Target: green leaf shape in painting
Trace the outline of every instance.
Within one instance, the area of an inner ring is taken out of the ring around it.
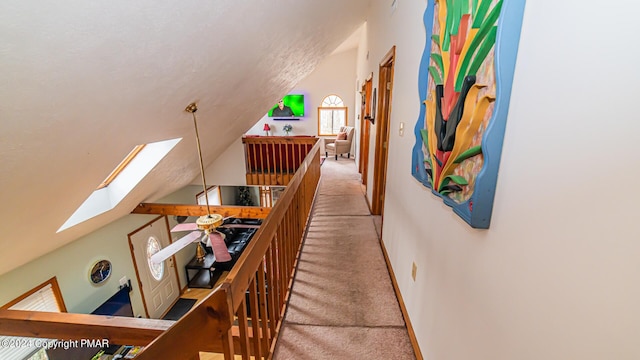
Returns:
[[[433,53],[432,52],[431,57],[437,66],[437,68],[441,74],[444,70],[444,67],[443,62],[442,55],[437,53]]]
[[[475,75],[485,59],[488,54],[493,47],[494,46],[497,32],[497,26],[493,26],[489,32],[483,43],[480,47],[477,54],[469,68],[469,73]]]
[[[440,85],[444,83],[443,82],[442,78],[437,69],[433,66],[429,66],[429,72],[431,75],[436,85]]]
[[[444,179],[443,183],[443,187],[449,184],[450,181],[456,183],[454,184],[463,185],[468,185],[468,181],[464,177],[457,175],[449,175]]]
[[[428,133],[428,129],[421,129],[420,132],[424,145],[427,150],[427,155],[425,158],[424,162],[427,163],[433,168],[429,151]]]
[[[432,38],[432,41],[436,43],[438,46],[439,48],[440,46],[440,36],[437,34],[433,34],[431,38]]]
[[[455,192],[462,191],[462,189],[460,186],[456,185],[448,185],[446,186],[441,188],[438,192],[442,195],[446,195],[450,193]]]
[[[460,17],[462,17],[462,15],[469,14],[470,12],[469,2],[467,1],[461,1],[460,13]]]
[[[461,16],[461,7],[462,1],[454,1],[453,4],[453,8],[448,8],[447,11],[453,11],[451,28],[450,32],[452,36],[457,35],[459,31],[460,22]]]
[[[484,19],[487,13],[492,1],[490,0],[484,0],[482,1],[481,1],[473,18],[472,27],[473,28],[480,28],[484,21]],[[495,6],[499,6],[498,2]]]
[[[423,142],[426,148],[428,149],[428,130],[426,129],[421,129],[420,132]]]
[[[451,30],[453,22],[453,15],[452,6],[453,0],[446,0],[447,11],[446,20],[444,31],[444,38],[441,46],[443,51],[449,51]]]
[[[476,18],[476,16],[478,5],[478,0],[472,0],[471,11],[471,18],[474,19]]]
[[[427,173],[430,176],[426,177],[433,188],[433,176],[432,172],[433,166],[429,152],[428,139],[428,130],[426,129],[421,129],[420,132],[424,145],[427,150],[427,154],[425,157],[424,163],[430,164],[429,165],[431,169],[426,169]]]
[[[479,145],[471,148],[470,148],[459,155],[454,161],[454,163],[458,164],[467,159],[482,153],[481,145]]]
[[[499,16],[502,3],[502,0],[500,0],[493,9],[474,37],[470,44],[465,56],[462,60],[460,66],[459,71],[455,80],[455,91],[457,92],[461,91],[462,86],[464,79],[467,75],[474,75],[477,73],[469,71],[470,64],[481,55],[479,51],[476,55],[477,48],[482,44],[491,31]],[[480,65],[484,60],[486,54],[480,59]],[[491,45],[492,47],[495,42],[495,37],[494,35]]]

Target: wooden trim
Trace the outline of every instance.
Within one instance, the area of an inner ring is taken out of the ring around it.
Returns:
[[[132,243],[131,236],[135,234],[160,219],[163,216],[158,216],[131,232],[127,235],[131,258],[134,266],[134,270],[136,275],[136,279],[138,284],[138,288],[140,292],[142,302],[146,317],[149,318],[149,313],[146,304],[144,293],[142,290],[142,284],[140,279],[140,275],[138,271],[138,267],[134,252],[134,248]]]
[[[170,229],[168,219],[166,215],[162,216],[155,217],[152,221],[148,222],[132,232],[128,234],[128,240],[131,258],[133,263],[137,281],[146,317],[149,318],[149,312],[147,306],[139,271],[137,262],[135,258],[134,249],[131,238],[131,236],[141,231],[155,222],[164,217],[166,229],[169,234],[169,239],[170,243],[173,243],[173,239],[170,234]],[[177,267],[177,262],[174,254],[171,258],[173,265],[176,280],[179,288],[180,282],[179,274]],[[145,264],[141,265],[145,267]]]
[[[173,321],[83,314],[9,310],[0,310],[0,327],[5,335],[16,336],[50,338],[57,339],[62,337],[66,340],[71,340],[92,338],[97,339],[102,338],[116,344],[146,345],[173,325]]]
[[[138,284],[138,289],[139,289],[142,302],[146,317],[149,318],[149,313],[147,308],[145,299],[144,294],[142,290],[142,284],[140,279],[140,275],[138,271],[138,267],[137,262],[135,258],[134,249],[131,239],[131,236],[133,233],[129,234],[128,235],[128,240],[131,258],[134,266],[134,270],[136,275],[136,279]]]
[[[141,145],[136,145],[132,151],[125,157],[107,177],[96,189],[97,190],[108,186],[128,165],[142,150],[147,144],[143,144]]]
[[[372,81],[372,80],[373,72],[363,85],[365,100],[365,107],[362,112],[360,135],[359,162],[359,171],[362,176],[362,183],[366,189],[368,182],[369,155],[370,149],[370,140],[371,124],[369,120],[365,119],[366,116],[370,116],[371,112]]]
[[[148,226],[155,222],[162,217],[162,215],[158,215],[160,216],[155,217],[151,220],[144,224],[128,234],[126,235],[129,236],[133,235],[135,234],[143,229]],[[144,204],[139,204],[142,205]]]
[[[381,247],[388,271],[390,275],[393,287],[399,303],[404,320],[406,325],[410,340],[417,360],[422,360],[423,358],[418,342],[405,305],[401,292],[400,292],[396,277],[390,262],[388,254],[384,243],[380,237],[379,243]]]
[[[395,47],[394,45],[383,58],[379,66],[378,92],[379,100],[377,104],[376,114],[378,114],[378,119],[376,119],[376,142],[374,162],[374,172],[372,202],[372,214],[377,215],[382,215],[384,202],[384,190],[388,161],[389,131],[393,82],[395,54]],[[383,90],[387,82],[391,82],[391,87],[387,98],[387,91]]]
[[[57,280],[56,276],[55,276],[33,288],[15,299],[0,307],[1,310],[8,310],[12,306],[18,303],[48,285],[51,285],[54,296],[60,312],[66,313],[67,309],[61,292]]]
[[[172,215],[195,216],[208,215],[207,205],[201,205],[170,204],[162,203],[141,203],[130,212],[133,214],[149,214]],[[271,210],[270,208],[264,207],[223,206],[209,206],[212,213],[220,214],[224,217],[233,216],[233,217],[262,219],[267,217]]]

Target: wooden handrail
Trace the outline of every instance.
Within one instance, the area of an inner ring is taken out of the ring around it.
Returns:
[[[259,239],[275,238],[277,230],[290,206],[284,204],[291,204],[304,179],[305,174],[313,164],[317,163],[319,172],[319,142],[314,148],[317,152],[314,157],[314,150],[312,150],[307,158],[300,167],[301,171],[296,173],[283,193],[268,217],[269,221],[264,222],[262,226],[256,232],[255,237]],[[269,243],[265,241],[250,242],[237,263],[246,264],[246,266],[240,266],[236,267],[228,274],[227,279],[234,285],[242,286],[241,284],[248,283],[251,274],[249,269],[256,269],[261,258],[257,257],[256,254],[265,254]],[[237,309],[237,305],[240,299],[238,297],[234,299],[234,309]],[[233,289],[235,294],[239,293],[238,289]],[[308,216],[307,212],[304,219]]]
[[[43,312],[12,310],[0,310],[0,334],[5,334],[15,336],[48,338],[69,340],[92,339],[108,339],[112,344],[124,343],[132,345],[146,345],[169,328],[173,323],[172,321],[149,319],[144,319],[83,314]]]
[[[200,319],[197,326],[191,323],[194,319],[190,317],[181,318],[174,327],[169,329],[150,344],[138,357],[142,360],[169,356],[173,359],[195,359],[199,351],[214,351],[223,353],[226,359],[233,359],[233,354],[269,358],[278,334],[303,236],[320,175],[320,142],[314,146],[265,220],[245,249],[243,253],[225,279],[206,299],[194,308],[208,307],[208,314],[217,314],[220,321],[215,325]],[[199,341],[175,341],[199,330],[210,334],[210,341],[206,344]],[[247,315],[247,304],[251,311],[251,321]],[[233,323],[236,319],[238,330],[234,331]],[[245,301],[249,292],[249,304]]]
[[[112,343],[136,345],[146,345],[144,349],[136,358],[141,360],[162,358],[181,359],[198,359],[200,351],[223,353],[226,360],[233,359],[234,354],[241,354],[245,358],[270,358],[278,336],[290,291],[292,280],[315,193],[320,177],[320,142],[316,142],[289,183],[282,195],[271,210],[258,210],[258,215],[268,212],[262,224],[228,275],[222,283],[178,321],[172,322],[161,320],[113,317],[94,315],[5,310],[0,310],[0,335],[41,337],[70,340],[92,338],[108,339]],[[158,213],[188,215],[200,215],[201,207],[166,204],[140,204],[133,213]],[[228,209],[229,215],[242,216]]]

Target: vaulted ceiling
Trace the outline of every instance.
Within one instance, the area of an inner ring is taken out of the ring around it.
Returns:
[[[128,214],[140,202],[154,201],[190,183],[199,173],[192,118],[184,109],[189,102],[198,101],[198,120],[205,166],[261,118],[276,100],[292,88],[364,22],[369,0],[319,0],[93,1],[38,2],[30,0],[3,0],[0,4],[0,262],[1,274]],[[62,232],[56,231],[135,145],[182,137],[178,144],[115,209]]]

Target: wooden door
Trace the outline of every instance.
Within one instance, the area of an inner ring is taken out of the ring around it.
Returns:
[[[387,54],[380,64],[379,75],[378,93],[379,97],[378,103],[376,124],[376,137],[375,160],[374,164],[375,168],[373,189],[372,214],[377,215],[383,215],[388,156],[389,132],[389,125],[390,121],[393,80],[395,49],[395,45]]]
[[[153,265],[150,261],[151,255],[170,244],[170,236],[167,216],[161,216],[130,234],[129,235],[129,243],[146,313],[148,318],[160,318],[178,298],[180,293],[177,271],[175,267],[175,258],[171,257],[160,264]]]
[[[360,142],[359,165],[359,172],[362,177],[362,183],[366,188],[367,183],[368,173],[369,144],[370,140],[370,129],[371,123],[369,119],[371,119],[371,104],[372,82],[372,74],[365,82],[362,87],[363,101],[361,111]]]

